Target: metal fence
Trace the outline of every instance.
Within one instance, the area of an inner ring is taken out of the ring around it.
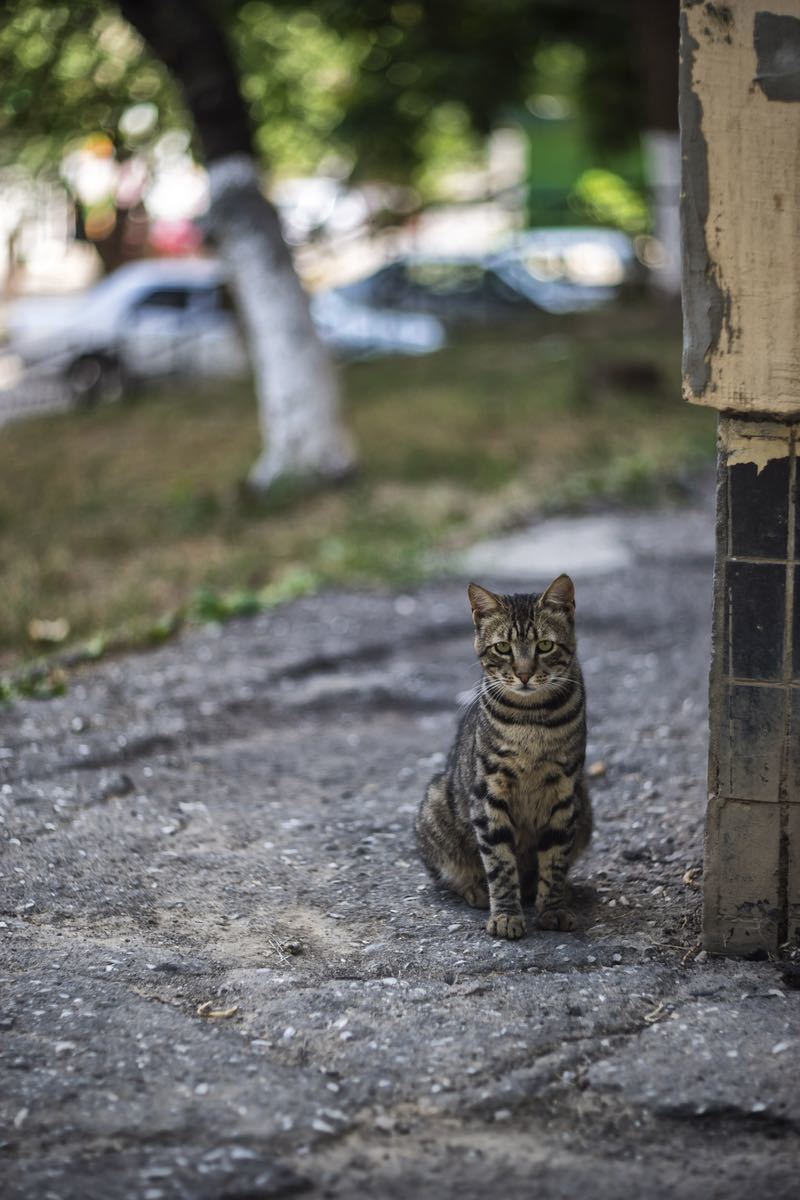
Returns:
[[[24,371],[19,380],[9,387],[0,388],[0,427],[12,421],[28,418],[44,414],[67,411],[72,405],[71,393],[65,382],[51,374],[37,374],[34,370]]]

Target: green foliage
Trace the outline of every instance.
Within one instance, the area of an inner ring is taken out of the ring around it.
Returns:
[[[324,26],[318,15],[308,7],[294,5],[292,12],[267,3],[251,2],[236,6],[230,13],[227,25],[241,72],[241,85],[256,133],[256,143],[265,160],[284,172],[312,172],[334,154],[341,156],[346,149],[340,138],[331,140],[345,115],[347,100],[365,48],[358,36],[341,37]]]
[[[352,166],[356,176],[392,178],[415,182],[425,196],[435,196],[442,172],[474,161],[480,138],[500,120],[516,119],[536,92],[569,93],[596,144],[629,144],[640,126],[642,107],[631,39],[630,4],[623,0],[563,4],[553,0],[414,0],[410,2],[333,0],[223,0],[215,8],[231,40],[259,149],[273,169],[283,174]],[[103,130],[125,149],[118,121],[127,107],[146,100],[159,110],[153,136],[186,120],[174,82],[106,0],[76,0],[68,4],[7,0],[0,40],[0,161],[22,163],[34,169],[55,164],[70,140]]]
[[[594,168],[583,173],[577,182],[572,195],[575,209],[599,224],[615,226],[631,234],[643,233],[648,229],[650,220],[648,208],[643,196],[617,173],[599,168]]]
[[[338,134],[358,149],[360,170],[415,171],[425,164],[429,147],[422,124],[443,105],[452,105],[465,115],[472,137],[484,135],[500,120],[516,120],[532,96],[541,91],[569,92],[585,118],[590,142],[600,148],[629,146],[636,138],[642,122],[641,81],[637,66],[637,47],[633,44],[631,0],[494,0],[416,0],[412,3],[372,0],[368,4],[339,0],[314,0],[312,7],[327,27],[361,39],[370,49],[360,60]],[[276,7],[293,8],[292,0],[274,0]]]
[[[208,587],[198,589],[188,610],[190,618],[203,622],[221,622],[235,617],[252,616],[317,590],[322,581],[319,573],[304,567],[294,567],[283,571],[276,580],[258,589],[242,589],[224,590]]]
[[[68,689],[68,679],[64,670],[55,665],[44,663],[33,669],[28,668],[14,675],[0,675],[0,704],[8,704],[22,698],[44,700],[65,694]]]
[[[170,127],[183,119],[175,88],[165,68],[144,53],[140,38],[110,5],[103,5],[97,0],[75,0],[68,4],[31,3],[26,0],[6,0],[0,32],[0,162],[20,164],[34,170],[56,166],[65,147],[74,139],[102,130],[117,138],[118,119],[130,104],[147,100],[158,107],[161,128]]]

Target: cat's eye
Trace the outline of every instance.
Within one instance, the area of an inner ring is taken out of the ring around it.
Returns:
[[[537,645],[540,652],[545,654],[550,652],[554,647],[554,641],[547,639],[543,639],[538,641]]]
[[[511,645],[506,641],[501,641],[494,643],[492,648],[500,654],[509,654],[511,651]]]

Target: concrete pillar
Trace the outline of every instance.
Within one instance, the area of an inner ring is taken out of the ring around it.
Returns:
[[[800,512],[797,501],[797,461],[800,442],[800,0],[733,0],[725,5],[683,0],[681,11],[681,108],[684,337],[684,394],[689,401],[719,409],[719,460],[710,709],[709,802],[706,831],[704,934],[707,949],[741,955],[800,942]]]

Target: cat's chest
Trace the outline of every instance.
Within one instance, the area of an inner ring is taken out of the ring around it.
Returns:
[[[519,787],[526,791],[535,791],[549,785],[554,772],[559,772],[565,759],[563,752],[565,748],[562,744],[563,739],[553,738],[549,730],[536,729],[521,731],[499,744],[499,761],[505,763],[513,772]]]
[[[551,758],[539,757],[516,761],[516,772],[517,781],[511,806],[515,823],[519,829],[539,830],[548,824],[553,807],[572,793],[572,785],[561,764]]]

